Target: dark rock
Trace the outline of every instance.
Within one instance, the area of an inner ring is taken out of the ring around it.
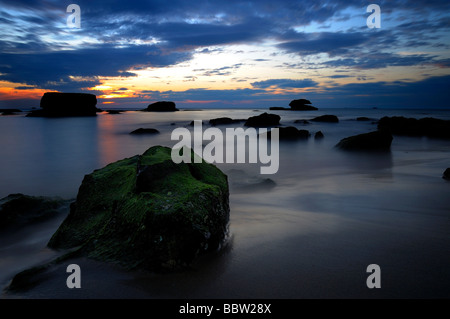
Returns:
[[[246,173],[245,171],[236,169],[230,169],[227,173],[230,177],[231,184],[231,188],[237,191],[242,192],[246,192],[250,193],[257,192],[267,192],[277,186],[276,182],[269,178],[262,178],[259,176],[253,176]]]
[[[68,204],[68,202],[60,198],[40,197],[31,196],[20,194],[11,194],[0,200],[0,230],[10,229],[12,227],[18,227],[46,220],[55,216],[60,211],[61,207]]]
[[[18,113],[23,112],[19,109],[13,109],[8,108],[4,109],[0,109],[0,112],[7,112]]]
[[[311,105],[310,106],[311,102],[309,100],[303,99],[298,99],[290,102],[289,106],[291,107],[291,110],[306,111],[313,110],[317,110],[319,109],[315,107]]]
[[[279,136],[280,140],[291,140],[304,139],[308,139],[310,135],[310,134],[308,130],[300,130],[294,127],[290,126],[288,127],[282,127],[278,128],[279,130]],[[268,132],[268,138],[272,137],[271,136],[270,132]]]
[[[245,123],[244,125],[246,126],[255,127],[266,127],[279,125],[279,122],[281,118],[280,116],[275,114],[264,113],[257,116],[249,117]]]
[[[450,180],[450,168],[448,168],[444,171],[443,175],[443,178],[447,180]]]
[[[16,115],[14,114],[22,112],[21,110],[17,109],[0,109],[1,115],[7,116],[10,115]]]
[[[286,110],[290,111],[291,110],[290,108],[282,107],[270,107],[269,110]]]
[[[338,117],[334,115],[321,115],[323,116],[319,116],[312,119],[311,121],[318,122],[338,123],[339,121]]]
[[[438,138],[450,138],[450,120],[445,120],[433,118],[424,118],[420,119],[400,117],[383,117],[378,123],[378,129],[383,130],[388,130],[394,135],[419,136],[424,136]]]
[[[109,114],[115,115],[116,114],[120,114],[124,111],[120,110],[107,110],[106,112]]]
[[[375,132],[366,133],[353,136],[342,139],[335,147],[345,150],[389,150],[390,148],[393,137],[389,132],[385,131],[373,131]]]
[[[137,134],[135,135],[142,134],[157,134],[161,133],[156,129],[150,128],[140,128],[135,130],[129,133],[132,134]]]
[[[170,101],[160,101],[151,104],[145,109],[142,111],[153,112],[169,112],[178,111],[178,110],[175,103]]]
[[[174,164],[171,157],[171,148],[156,146],[147,150],[144,154],[121,160],[85,176],[79,190],[76,201],[71,207],[70,213],[49,241],[48,246],[52,248],[65,249],[79,247],[80,255],[99,260],[117,263],[128,269],[138,268],[154,271],[166,269],[182,268],[187,265],[201,252],[218,250],[227,238],[229,217],[229,194],[227,177],[215,166],[206,162]]]
[[[310,135],[309,131],[307,130],[300,130],[295,127],[290,126],[288,127],[277,127],[273,129],[278,129],[279,135],[279,140],[291,141],[304,139],[308,139]],[[264,135],[268,138],[266,139],[271,139],[272,137],[272,130],[268,130],[267,132],[258,134],[261,136]]]
[[[314,139],[319,139],[324,138],[324,134],[320,131],[318,131],[319,132],[316,132],[314,137],[316,138]]]
[[[299,124],[309,124],[311,123],[307,120],[306,120],[298,119],[300,120],[295,120],[294,123]]]
[[[225,125],[239,123],[247,120],[239,119],[232,119],[228,117],[224,117],[220,118],[210,119],[209,124],[213,126],[220,125]]]
[[[27,114],[28,117],[60,117],[83,116],[96,116],[96,113],[100,110],[96,108],[97,101],[96,96],[92,94],[82,93],[70,93],[48,92],[43,95],[40,102],[41,109],[34,110]]]

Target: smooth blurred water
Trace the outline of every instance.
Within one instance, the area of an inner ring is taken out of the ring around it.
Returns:
[[[86,296],[96,297],[231,298],[402,297],[450,297],[450,183],[441,178],[443,171],[450,166],[450,142],[446,140],[404,137],[394,137],[390,153],[343,153],[332,147],[343,137],[376,130],[376,123],[355,121],[357,117],[364,116],[377,120],[383,116],[432,117],[450,119],[449,111],[333,109],[308,112],[253,110],[213,110],[160,113],[127,112],[119,115],[101,114],[94,118],[70,118],[50,119],[16,116],[0,117],[0,197],[15,193],[75,198],[84,175],[111,162],[142,153],[153,145],[173,146],[176,142],[169,139],[175,127],[188,127],[192,120],[201,119],[206,129],[208,119],[226,116],[239,120],[265,112],[280,114],[282,125],[291,125],[308,130],[313,134],[320,130],[325,134],[325,139],[280,143],[280,168],[277,174],[261,176],[259,170],[260,164],[217,164],[229,176],[231,215],[230,229],[233,236],[229,248],[205,264],[196,266],[193,272],[162,276],[132,275],[123,277],[112,270],[106,272],[112,279],[107,283],[101,280],[100,270],[85,260],[78,261],[91,271],[85,271],[86,288],[80,292],[69,291],[64,285],[58,288],[52,280],[41,290],[43,296],[79,297]],[[382,288],[375,291],[366,288],[366,267],[374,262],[382,268]],[[310,119],[321,114],[336,114],[340,123],[293,124],[296,119]],[[272,189],[240,188],[244,184],[265,178],[271,178],[277,185]],[[128,133],[140,127],[159,129],[161,135],[135,136]],[[120,294],[106,288],[125,283]],[[35,262],[33,252],[29,252],[29,264]],[[9,257],[0,250],[0,260]],[[21,256],[21,268],[26,259]],[[14,265],[14,260],[6,265]]]

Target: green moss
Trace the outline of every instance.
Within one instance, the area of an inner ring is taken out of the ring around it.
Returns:
[[[72,206],[70,214],[49,242],[49,247],[68,248],[80,245],[87,256],[103,260],[118,262],[128,267],[140,266],[153,268],[165,264],[182,264],[193,258],[202,247],[216,246],[224,239],[229,217],[228,194],[228,184],[226,176],[213,165],[204,162],[198,164],[174,163],[171,158],[171,148],[157,146],[149,149],[141,156],[136,156],[113,163],[86,176],[79,190],[76,203]]]

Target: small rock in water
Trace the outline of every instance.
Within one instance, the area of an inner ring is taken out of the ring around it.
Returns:
[[[450,180],[450,168],[448,168],[444,171],[443,175],[443,178],[447,180]]]

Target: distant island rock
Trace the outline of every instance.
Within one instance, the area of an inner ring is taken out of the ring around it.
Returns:
[[[378,130],[371,132],[348,137],[341,140],[336,146],[338,148],[344,150],[380,150],[385,151],[389,150],[393,139],[392,135],[388,132],[383,130],[383,131]]]
[[[150,112],[169,112],[180,111],[176,108],[176,104],[174,102],[170,101],[161,101],[150,104],[146,109],[145,109],[141,111]]]
[[[129,133],[132,134],[137,135],[152,134],[157,134],[161,133],[156,129],[152,128],[140,128],[133,131]]]
[[[279,139],[282,140],[292,140],[290,141],[299,140],[304,140],[309,138],[310,134],[308,130],[300,130],[295,127],[291,126],[287,126],[289,127],[278,127],[279,133]],[[272,135],[270,130],[266,133],[268,139],[271,139]]]
[[[253,127],[267,127],[279,125],[281,117],[278,115],[274,114],[270,114],[265,112],[266,113],[261,114],[257,116],[249,117],[246,121],[244,125],[246,126]]]
[[[419,136],[424,136],[436,138],[450,138],[450,120],[445,120],[433,118],[424,118],[420,119],[400,117],[394,117],[384,117],[379,120],[378,125],[378,129],[383,130],[388,130],[394,135]]]
[[[21,110],[17,109],[0,109],[1,116],[2,115],[6,116],[11,115],[16,115],[14,114],[22,112]]]
[[[313,110],[317,110],[319,109],[315,107],[311,105],[310,106],[311,102],[309,100],[305,99],[298,99],[290,102],[289,106],[290,106],[292,110],[305,111]]]
[[[55,249],[77,249],[79,255],[102,261],[112,262],[120,265],[127,269],[139,269],[157,271],[185,268],[202,252],[215,251],[223,245],[228,235],[229,211],[229,192],[227,176],[214,165],[204,162],[175,164],[171,157],[171,148],[155,145],[142,154],[114,162],[85,176],[80,187],[75,203],[71,204],[70,213],[50,239],[48,246]]]
[[[310,121],[319,122],[338,123],[339,121],[338,117],[334,115],[322,115],[314,118]]]
[[[313,106],[312,106],[310,101],[306,99],[296,99],[298,100],[293,100],[289,103],[290,108],[282,107],[271,107],[268,109],[273,110],[280,110],[299,111],[308,111],[317,110],[319,109]]]
[[[27,114],[27,117],[61,117],[84,116],[96,116],[97,112],[100,111],[96,106],[97,102],[97,98],[94,94],[82,93],[70,93],[48,92],[42,96],[40,103],[41,109],[33,110]]]
[[[126,111],[123,110],[106,110],[107,113],[113,115],[121,114],[121,113]]]

